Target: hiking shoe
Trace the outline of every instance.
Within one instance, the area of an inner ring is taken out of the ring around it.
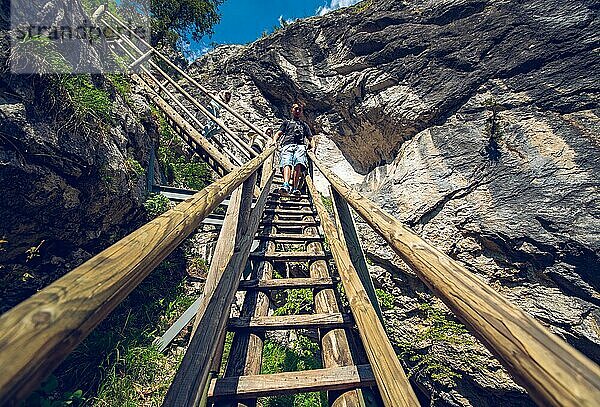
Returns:
[[[301,195],[301,191],[297,189],[294,189],[292,193],[292,194],[297,196]]]

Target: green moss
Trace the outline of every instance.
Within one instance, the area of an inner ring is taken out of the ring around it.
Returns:
[[[64,89],[67,100],[71,106],[78,121],[84,121],[90,118],[102,121],[109,120],[112,107],[112,102],[108,94],[105,90],[97,88],[92,82],[89,75],[62,75],[57,78],[57,83],[60,88]]]
[[[456,358],[460,359],[465,369],[474,368],[481,364],[476,355],[466,349],[472,349],[475,342],[463,325],[448,318],[445,312],[429,303],[425,303],[418,306],[425,318],[420,330],[413,341],[407,341],[399,344],[402,350],[401,356],[411,367],[409,376],[426,377],[448,389],[456,386],[455,380],[463,376],[447,362],[449,353],[457,352]]]
[[[389,310],[394,308],[394,299],[393,295],[381,289],[375,289],[375,292],[379,303],[383,311],[384,310]]]

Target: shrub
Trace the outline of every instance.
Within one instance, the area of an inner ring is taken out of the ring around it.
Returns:
[[[394,299],[393,295],[381,289],[375,289],[375,292],[379,303],[383,311],[384,310],[389,310],[394,308]]]
[[[163,195],[151,193],[148,198],[143,204],[150,219],[155,218],[167,211],[171,207],[171,203],[168,198]]]

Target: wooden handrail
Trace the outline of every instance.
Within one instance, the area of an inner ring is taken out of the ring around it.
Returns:
[[[254,237],[259,225],[267,199],[274,172],[272,166],[263,171],[261,182],[262,191],[256,203],[249,216],[243,217],[231,224],[233,230],[229,230],[227,234],[222,233],[218,239],[233,239],[234,245],[221,245],[224,249],[217,254],[221,257],[212,259],[216,266],[210,269],[215,273],[210,276],[211,284],[205,290],[205,296],[197,314],[196,329],[172,384],[167,393],[163,405],[183,407],[200,405],[208,388],[210,371],[217,355],[220,340],[226,328],[231,306],[233,302],[244,267],[249,255]],[[267,151],[273,151],[273,147],[269,147]],[[249,208],[250,200],[245,206]]]
[[[313,198],[313,202],[321,219],[322,226],[333,256],[361,338],[381,395],[385,405],[389,407],[414,407],[420,405],[385,331],[383,326],[372,304],[357,272],[353,265],[347,249],[339,238],[337,230],[329,216],[312,181],[311,177],[307,174],[306,179],[307,185]]]
[[[251,161],[200,191],[191,198],[138,229],[1,316],[0,321],[0,364],[2,371],[0,378],[0,399],[4,403],[17,403],[34,390],[71,351],[174,249],[236,188],[256,171],[274,151],[273,145]]]
[[[157,50],[154,50],[154,54],[164,61],[164,62],[181,75],[190,83],[197,88],[208,97],[214,101],[251,129],[262,136],[267,140],[271,139],[265,132],[261,130],[251,122],[245,118],[224,102],[218,97],[217,97],[210,92],[203,86],[175,64],[172,61]],[[137,40],[149,49],[152,49],[152,46],[129,27],[128,27],[109,11],[107,9],[106,14]]]
[[[391,247],[415,272],[419,277],[488,348],[493,351],[506,368],[538,404],[545,406],[555,406],[590,407],[597,406],[600,399],[600,367],[562,340],[550,332],[532,317],[511,303],[456,261],[432,246],[407,228],[399,221],[347,185],[310,152],[310,157],[331,184],[369,225],[386,240]]]

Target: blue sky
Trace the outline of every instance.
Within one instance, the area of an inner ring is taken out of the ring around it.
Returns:
[[[193,55],[188,56],[189,60],[207,51],[211,43],[224,44],[243,44],[251,42],[259,38],[264,31],[272,32],[274,27],[280,24],[280,19],[291,20],[322,14],[346,6],[356,4],[360,0],[234,0],[226,0],[219,8],[221,16],[221,22],[214,27],[214,34],[212,38],[206,37],[199,43],[189,44]]]

